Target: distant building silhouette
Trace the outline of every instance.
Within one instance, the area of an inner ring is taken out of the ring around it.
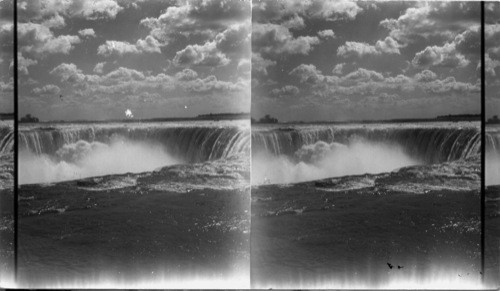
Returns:
[[[490,124],[500,124],[500,120],[497,115],[494,115],[493,117],[487,120],[487,123]]]
[[[0,113],[0,120],[5,120],[14,119],[14,113]]]
[[[263,118],[259,119],[259,123],[278,123],[278,119],[275,118],[270,116],[269,114],[266,114]]]
[[[31,116],[31,114],[27,114],[26,116],[21,118],[20,121],[22,123],[38,123],[39,121],[40,120],[36,117]]]

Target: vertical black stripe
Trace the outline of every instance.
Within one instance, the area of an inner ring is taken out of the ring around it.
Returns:
[[[14,277],[17,283],[18,255],[18,145],[18,84],[18,68],[17,45],[18,41],[17,28],[17,0],[13,0],[13,11],[14,15],[13,20],[13,33],[14,37],[13,48],[14,53],[13,58],[14,92],[14,144],[13,142],[14,148],[14,168],[13,166],[14,173],[13,177],[14,217],[14,240],[13,244],[14,252]]]
[[[484,283],[485,259],[485,147],[486,143],[485,118],[485,17],[484,12],[485,2],[481,0],[481,110],[482,114],[481,125],[481,189],[481,278]]]

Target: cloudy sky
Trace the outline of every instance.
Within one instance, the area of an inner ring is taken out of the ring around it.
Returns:
[[[500,2],[491,3],[491,2],[486,4],[485,9],[485,36],[486,54],[485,58],[486,64],[486,112],[485,112],[487,119],[494,115],[500,115]]]
[[[13,113],[13,71],[11,65],[13,58],[13,32],[12,28],[13,14],[13,0],[0,0],[0,113]]]
[[[252,70],[252,116],[258,118],[269,113],[282,121],[299,120],[349,120],[354,119],[423,118],[449,114],[480,113],[480,71],[478,67],[480,60],[480,3],[439,2],[435,3],[413,2],[280,1],[253,1]]]
[[[19,74],[19,115],[32,114],[43,120],[105,119],[125,117],[124,111],[130,108],[136,118],[169,117],[184,117],[213,112],[250,112],[251,28],[251,3],[247,1],[176,1],[154,0],[131,1],[123,0],[18,0]]]

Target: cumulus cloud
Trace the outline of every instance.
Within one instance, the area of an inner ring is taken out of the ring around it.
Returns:
[[[239,58],[243,55],[250,52],[250,40],[251,36],[250,29],[250,23],[242,23],[229,26],[227,29],[219,33],[215,36],[214,40],[205,42],[202,46],[197,44],[187,46],[183,49],[177,52],[173,59],[173,63],[178,66],[191,66],[195,65],[200,66],[209,66],[214,67],[225,66],[231,62],[230,55],[232,55],[236,58]]]
[[[181,71],[177,73],[176,72],[175,78],[181,81],[189,81],[194,80],[198,77],[198,73],[196,71],[189,69],[185,69]]]
[[[95,31],[91,28],[87,28],[85,29],[79,30],[78,32],[80,36],[85,37],[94,37],[96,36]]]
[[[68,0],[64,1],[56,0],[39,0],[35,1],[31,0],[20,0],[18,3],[18,10],[21,17],[36,18],[50,17],[56,15],[61,15],[71,17],[83,18],[88,20],[105,19],[114,19],[119,12],[123,9],[116,1],[112,0]]]
[[[442,80],[436,80],[423,84],[421,88],[425,91],[429,93],[440,94],[461,94],[480,93],[480,83],[474,84],[462,82],[457,81],[454,77],[448,77]]]
[[[343,72],[343,68],[344,70],[345,63],[339,63],[341,64],[336,64],[333,70],[332,71],[333,74],[336,75],[341,75]]]
[[[55,15],[48,19],[42,22],[42,25],[46,27],[53,28],[61,28],[65,26],[65,21],[63,17],[58,14],[55,14]]]
[[[337,55],[340,56],[344,57],[351,56],[355,56],[374,55],[379,54],[375,47],[363,42],[352,42],[348,41],[337,49]]]
[[[103,72],[104,64],[105,66],[106,62],[100,62],[96,64],[93,70],[93,72],[100,74],[104,73]]]
[[[381,21],[380,25],[389,30],[389,35],[400,43],[406,45],[409,43],[413,43],[427,39],[439,37],[450,40],[454,38],[458,33],[469,28],[474,25],[479,25],[479,3],[444,2],[428,3],[417,3],[417,7],[410,7],[401,15],[396,19],[386,19]]]
[[[317,83],[323,81],[324,77],[320,71],[312,64],[301,64],[292,70],[289,74],[293,76],[295,76],[299,78],[301,83],[302,82]]]
[[[276,61],[265,59],[259,54],[261,53],[253,53],[252,56],[252,72],[253,74],[257,74],[268,75],[267,67],[268,69],[268,67],[276,65]]]
[[[12,92],[13,90],[13,79],[11,78],[8,82],[0,81],[0,92]]]
[[[208,66],[215,67],[228,65],[230,61],[225,54],[224,54],[217,49],[216,42],[212,41],[213,42],[208,42],[203,45],[189,45],[182,50],[177,52],[173,60],[174,64],[178,66],[189,66],[193,65]]]
[[[461,96],[475,94],[479,92],[479,83],[474,84],[465,82],[457,81],[454,77],[450,77],[443,79],[439,79],[435,73],[429,70],[424,70],[411,77],[403,75],[391,76],[387,77],[376,71],[363,68],[359,68],[354,71],[342,76],[333,76],[323,75],[313,64],[301,64],[292,70],[289,74],[299,78],[301,83],[308,83],[309,87],[300,87],[303,88],[310,88],[302,93],[310,98],[329,97],[334,96],[337,98],[352,96],[378,96],[381,94],[397,95],[401,98],[408,98],[402,96],[410,96],[417,97],[419,91],[432,96],[450,96],[454,95]],[[276,96],[279,92],[277,88],[275,92],[271,91],[271,95]]]
[[[301,17],[297,15],[292,15],[294,16],[289,19],[284,21],[281,25],[287,28],[292,29],[301,29],[305,27],[304,19]]]
[[[318,36],[320,36],[322,38],[336,38],[335,34],[334,34],[333,30],[329,29],[325,30],[322,30],[318,32]]]
[[[160,44],[157,40],[150,36],[147,36],[146,39],[139,39],[136,44],[132,44],[127,42],[121,41],[108,40],[103,44],[98,47],[97,53],[104,56],[108,57],[114,55],[122,56],[126,54],[156,53],[161,53]]]
[[[23,52],[32,53],[41,57],[44,57],[48,55],[57,53],[68,54],[74,47],[74,45],[82,42],[78,36],[70,35],[60,35],[56,37],[50,30],[49,28],[42,25],[29,22],[31,23],[19,23],[18,28],[18,34],[20,49]]]
[[[267,19],[278,20],[286,18],[292,15],[301,15],[309,18],[320,19],[331,21],[343,19],[353,19],[364,10],[355,1],[341,0],[309,1],[292,0],[288,1],[259,1],[254,3],[253,7],[253,11],[256,16],[256,20],[261,21],[260,17],[266,17]]]
[[[35,65],[39,62],[38,61],[27,58],[26,58],[21,54],[23,53],[18,53],[18,69],[22,74],[27,75],[29,74],[28,67],[34,65]]]
[[[377,41],[375,45],[369,45],[368,43],[360,42],[347,42],[341,46],[337,50],[337,55],[343,57],[356,56],[361,57],[367,55],[380,55],[384,53],[387,54],[400,54],[399,48],[401,47],[392,37],[387,37],[383,40]]]
[[[51,84],[47,84],[46,86],[34,88],[32,91],[34,94],[41,95],[55,95],[59,94],[61,90],[60,89],[58,86]]]
[[[206,1],[198,0],[190,1],[180,2],[175,6],[170,6],[158,18],[150,17],[141,20],[141,24],[150,30],[150,35],[156,38],[164,45],[168,44],[171,40],[179,35],[183,35],[187,37],[193,35],[202,36],[206,40],[214,37],[217,33],[222,31],[234,24],[238,24],[251,17],[251,12],[250,2],[246,1],[218,0],[210,0]]]
[[[416,74],[415,76],[415,80],[419,82],[430,82],[435,80],[436,78],[437,80],[437,75],[433,72],[429,70],[425,70],[421,72]]]
[[[280,88],[273,89],[271,92],[271,95],[281,98],[282,97],[289,97],[297,95],[300,91],[299,90],[296,86],[291,85],[287,85]]]
[[[247,74],[248,73],[250,73],[252,66],[251,60],[249,59],[243,58],[245,59],[242,59],[238,62],[237,69],[239,72]]]
[[[49,72],[60,79],[60,81],[72,84],[77,90],[81,96],[94,96],[97,94],[117,94],[125,96],[146,92],[153,93],[153,92],[174,93],[186,92],[198,94],[211,94],[217,92],[237,92],[245,90],[249,85],[246,80],[240,79],[234,82],[219,80],[216,76],[210,75],[201,79],[196,72],[190,69],[185,69],[172,76],[162,73],[155,75],[149,75],[133,69],[121,67],[110,72],[104,75],[89,75],[85,74],[74,64],[62,63]]]
[[[344,80],[353,80],[361,82],[376,81],[380,81],[384,80],[384,79],[383,75],[377,72],[372,70],[368,70],[363,68],[360,68],[355,71],[350,73],[343,77]]]
[[[85,80],[85,76],[80,69],[78,69],[76,65],[71,63],[72,64],[62,63],[49,72],[49,73],[57,76],[60,77],[61,82],[82,82]]]
[[[488,75],[492,77],[494,77],[496,76],[496,72],[495,71],[497,67],[500,67],[500,60],[492,59],[488,53],[485,56],[485,70]]]
[[[197,79],[185,82],[179,85],[189,92],[202,93],[207,93],[229,91],[238,91],[243,90],[246,86],[241,79],[235,83],[224,81],[218,80],[216,76],[211,75],[207,77],[202,79]]]
[[[465,58],[465,56],[457,51],[455,43],[447,43],[442,46],[428,46],[423,51],[417,52],[415,56],[412,61],[412,64],[417,67],[443,66],[446,67],[465,67],[471,62]]]
[[[381,53],[394,54],[400,54],[399,48],[402,46],[395,40],[391,37],[387,37],[383,40],[381,40],[377,41],[375,47],[377,51]]]
[[[313,46],[318,45],[320,42],[319,38],[315,36],[300,36],[296,38],[291,33],[288,28],[280,25],[269,23],[263,24],[257,23],[252,26],[252,46],[256,52],[271,54],[279,54],[283,53],[290,54],[300,54],[307,55],[313,48]]]

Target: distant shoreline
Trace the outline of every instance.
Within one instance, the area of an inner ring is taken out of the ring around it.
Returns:
[[[205,114],[194,117],[182,117],[160,118],[138,119],[121,119],[99,120],[72,120],[74,121],[60,120],[43,121],[37,122],[42,124],[55,123],[107,123],[120,122],[125,123],[148,122],[168,122],[191,121],[213,121],[236,120],[251,120],[250,113],[222,113],[220,114]],[[446,122],[481,121],[481,115],[464,114],[462,115],[451,115],[439,116],[435,118],[408,118],[377,120],[357,120],[335,121],[293,121],[270,123],[255,122],[252,124],[344,124],[359,123],[363,124],[384,123],[404,123],[427,122]],[[490,123],[486,122],[486,124],[497,124],[495,123]],[[27,122],[18,122],[21,124]],[[32,125],[37,123],[28,123]]]

